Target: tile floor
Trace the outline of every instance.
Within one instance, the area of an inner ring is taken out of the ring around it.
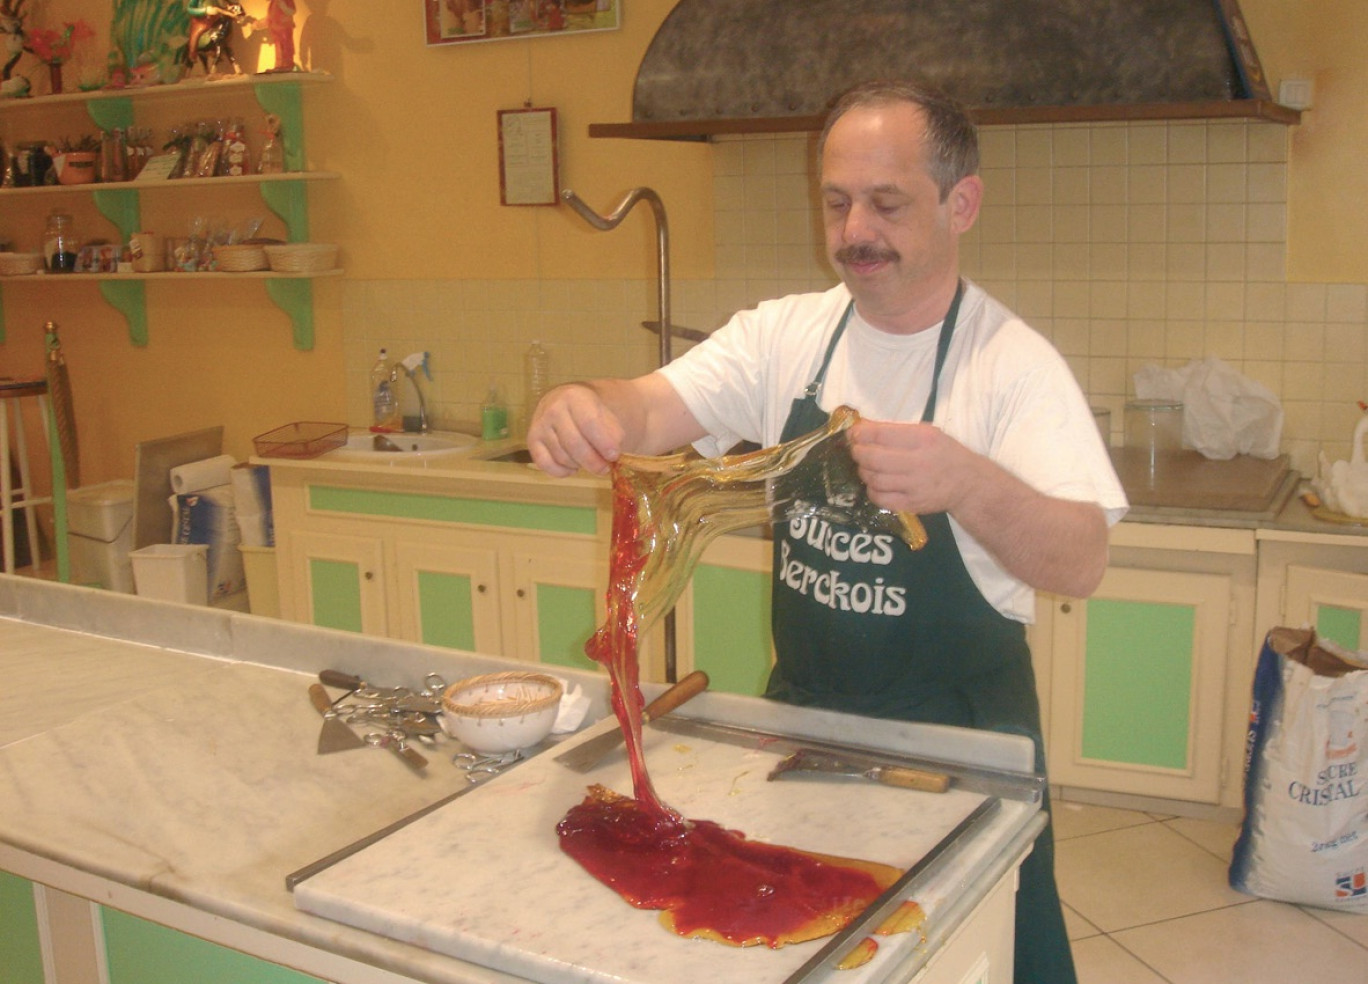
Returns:
[[[1056,874],[1081,984],[1309,984],[1313,981],[1368,984],[1368,915],[1351,915],[1258,899],[1229,888],[1226,870],[1239,825],[1054,801],[1056,847]]]

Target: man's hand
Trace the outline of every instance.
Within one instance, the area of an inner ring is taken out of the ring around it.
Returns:
[[[1106,567],[1108,536],[1104,513],[1096,503],[1060,499],[1040,493],[985,456],[973,452],[932,425],[882,422],[863,420],[850,430],[851,451],[872,502],[886,509],[922,514],[947,512],[1011,574],[1037,589],[1082,599],[1094,592]]]
[[[653,373],[633,379],[602,379],[568,384],[551,389],[538,405],[528,431],[528,443],[535,465],[554,477],[566,477],[580,468],[595,474],[605,474],[622,453],[659,454],[701,438],[705,432],[661,373]]]
[[[580,469],[604,475],[621,454],[625,433],[622,423],[593,386],[582,383],[571,383],[553,388],[539,402],[528,431],[528,446],[534,462],[542,470],[555,477],[566,477]]]
[[[974,480],[979,457],[932,425],[920,423],[909,424],[862,420],[850,430],[850,448],[872,502],[886,509],[920,514],[951,511]]]

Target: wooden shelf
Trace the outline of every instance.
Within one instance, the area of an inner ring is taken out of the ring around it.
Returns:
[[[36,282],[175,280],[209,279],[214,280],[245,279],[310,279],[341,276],[344,272],[340,267],[325,271],[299,273],[267,270],[238,272],[216,271],[183,272],[179,271],[112,273],[40,273],[0,277],[0,283]]]
[[[974,107],[970,113],[981,126],[1065,123],[1224,119],[1244,119],[1294,125],[1300,122],[1301,112],[1267,100],[1240,100],[1150,104],[1110,104],[1089,106],[1017,107]],[[719,136],[746,134],[819,132],[825,122],[822,114],[786,117],[702,119],[658,122],[598,123],[589,125],[588,133],[591,138],[624,138],[704,141]]]
[[[338,179],[338,173],[307,171],[303,147],[304,124],[301,87],[334,81],[330,74],[304,71],[189,79],[173,84],[120,89],[101,89],[19,99],[0,99],[0,114],[47,108],[63,103],[80,104],[102,131],[134,124],[134,102],[178,97],[195,98],[238,92],[251,94],[263,110],[282,119],[283,174],[131,181],[0,189],[0,195],[91,194],[98,211],[118,229],[120,241],[127,242],[132,233],[141,229],[140,193],[151,189],[216,188],[246,185],[257,187],[266,206],[284,221],[289,242],[310,241],[306,182]],[[312,349],[314,342],[312,283],[315,278],[341,276],[341,269],[317,273],[235,272],[120,274],[40,274],[0,278],[0,282],[57,283],[96,281],[106,301],[125,317],[133,345],[146,346],[148,338],[144,282],[165,279],[262,280],[272,301],[291,319],[294,346],[302,351]],[[4,337],[3,297],[0,293],[0,342]]]
[[[64,103],[86,104],[108,100],[125,99],[139,100],[181,97],[201,97],[210,92],[232,92],[256,87],[290,83],[301,84],[327,83],[333,81],[333,76],[326,73],[302,72],[281,72],[231,76],[212,79],[201,77],[188,79],[175,83],[113,89],[65,92],[55,95],[0,99],[0,113],[36,108],[46,108]]]
[[[340,174],[335,172],[290,172],[276,174],[211,177],[186,177],[177,179],[109,182],[90,182],[82,184],[66,185],[59,184],[34,187],[0,188],[0,196],[57,193],[86,193],[117,190],[139,191],[211,186],[220,188],[235,185],[257,185],[281,181],[303,181],[334,180],[340,178]]]

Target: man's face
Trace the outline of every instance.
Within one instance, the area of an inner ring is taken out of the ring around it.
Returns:
[[[958,238],[975,220],[981,184],[976,176],[963,179],[942,203],[938,187],[927,170],[923,143],[924,125],[922,110],[905,102],[851,109],[832,126],[823,151],[821,186],[827,255],[856,300],[861,315],[877,327],[896,331],[918,330],[939,319],[943,310],[927,324],[917,322],[914,312],[932,296],[936,297],[958,276]]]

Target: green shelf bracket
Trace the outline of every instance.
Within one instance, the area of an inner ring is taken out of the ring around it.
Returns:
[[[130,340],[135,346],[144,347],[148,344],[145,293],[145,283],[140,280],[102,280],[99,284],[100,290],[106,301],[123,315],[128,324]]]
[[[309,215],[307,195],[304,181],[298,180],[262,182],[259,187],[262,198],[266,205],[285,222],[288,242],[307,242],[309,238]]]
[[[281,122],[284,167],[287,172],[296,172],[305,170],[304,139],[304,121],[301,90],[299,83],[258,83],[253,86],[257,101],[264,111],[278,116]]]
[[[293,340],[295,348],[301,351],[313,350],[314,342],[313,298],[312,280],[304,278],[281,278],[265,280],[267,292],[274,303],[291,318],[293,326]]]
[[[88,100],[85,105],[88,113],[97,126],[106,131],[117,128],[127,128],[134,124],[134,116],[132,99],[128,97],[118,97],[116,98]]]
[[[114,224],[120,230],[120,243],[127,243],[133,233],[141,231],[140,204],[139,192],[131,189],[98,189],[93,192],[94,203],[103,216]]]

